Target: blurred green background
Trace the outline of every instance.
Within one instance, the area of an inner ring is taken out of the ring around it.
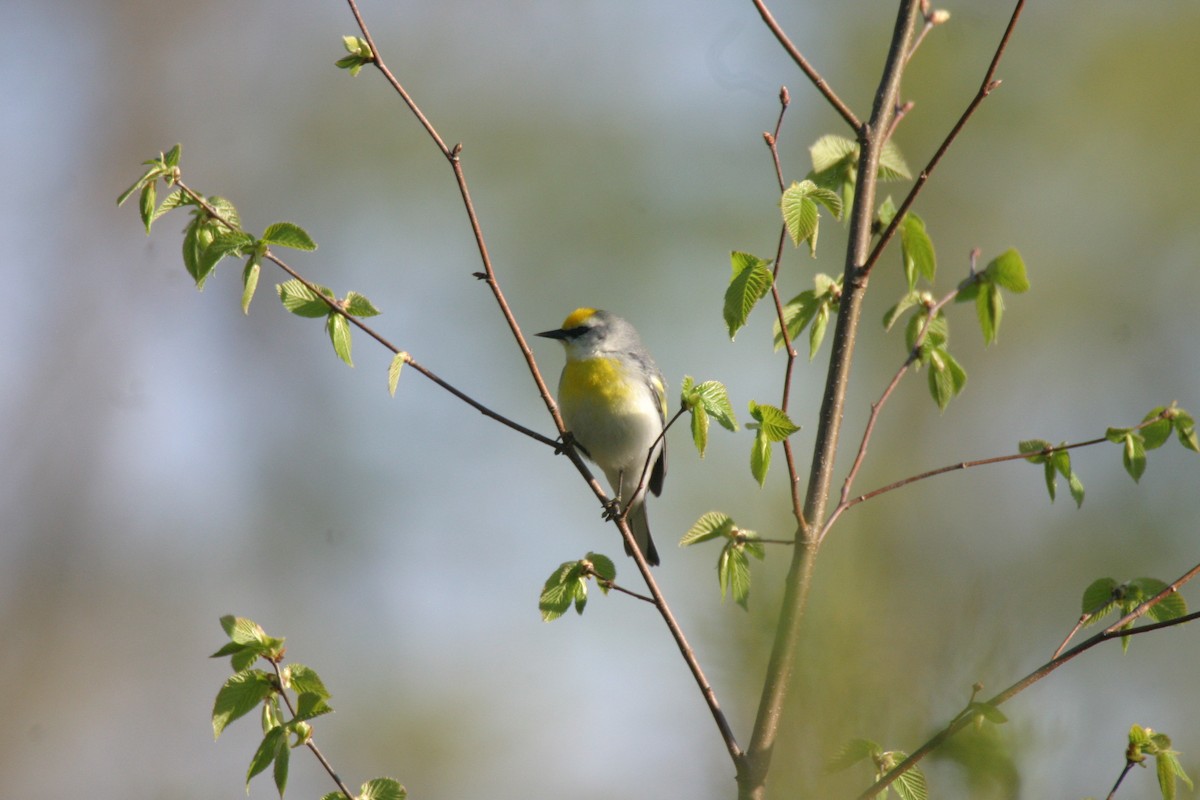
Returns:
[[[319,670],[339,712],[318,722],[316,738],[350,785],[389,773],[421,798],[730,798],[733,770],[695,687],[656,615],[638,602],[596,597],[585,616],[542,625],[535,600],[554,566],[594,548],[619,557],[620,545],[570,466],[406,371],[395,400],[384,389],[388,353],[356,336],[354,371],[336,360],[319,325],[289,316],[275,303],[268,271],[249,317],[240,314],[238,268],[226,262],[198,295],[179,263],[181,217],[167,216],[147,240],[132,208],[112,204],[149,157],[181,140],[188,183],[234,200],[250,230],[284,219],[306,226],[321,250],[289,260],[314,281],[367,294],[384,312],[376,327],[440,375],[505,414],[549,433],[552,429],[486,287],[450,170],[396,97],[369,68],[355,80],[333,67],[353,20],[341,2],[51,2],[0,4],[0,176],[9,346],[0,351],[4,478],[0,483],[0,675],[9,711],[0,732],[0,782],[6,796],[236,798],[259,731],[250,719],[213,743],[208,715],[228,665],[205,657],[221,645],[220,614],[248,615],[290,641],[289,657]],[[610,308],[635,322],[675,388],[684,375],[725,381],[742,420],[748,399],[777,403],[783,360],[770,352],[770,316],[761,309],[732,345],[719,317],[732,248],[772,257],[779,224],[773,168],[760,134],[774,125],[781,83],[793,96],[781,144],[789,181],[808,171],[807,146],[824,132],[846,133],[765,30],[749,2],[365,2],[383,56],[450,142],[458,142],[500,281],[527,332],[555,327],[578,304]],[[964,276],[969,249],[1022,251],[1034,291],[1009,301],[998,346],[983,348],[969,306],[950,310],[955,352],[971,376],[964,395],[939,415],[919,375],[907,380],[887,410],[856,488],[864,491],[926,468],[1013,451],[1020,438],[1082,441],[1173,400],[1200,412],[1196,189],[1200,7],[1196,3],[1031,3],[999,73],[1005,85],[982,106],[917,205],[938,248],[942,292]],[[1075,452],[1088,501],[1049,503],[1039,469],[1019,463],[947,475],[851,510],[822,552],[807,623],[809,634],[772,781],[777,797],[846,797],[868,784],[866,771],[825,777],[820,762],[853,735],[911,750],[964,705],[976,680],[996,691],[1044,661],[1076,620],[1081,590],[1097,576],[1174,578],[1197,560],[1200,460],[1171,443],[1135,487],[1113,446]],[[1170,733],[1191,775],[1200,776],[1198,637],[1187,626],[1093,652],[1005,706],[1010,724],[963,740],[926,766],[936,797],[1103,797],[1123,765],[1124,735],[1134,722]],[[786,553],[756,567],[749,614],[718,598],[714,550],[670,547],[701,513],[718,507],[767,537],[790,536],[781,458],[763,491],[748,475],[749,434],[717,433],[703,462],[676,432],[666,495],[650,511],[665,562],[657,574],[745,745]],[[925,162],[972,95],[1007,19],[1008,3],[969,0],[921,47],[902,90],[916,105],[896,136],[914,169]],[[777,3],[779,20],[845,100],[865,114],[894,20],[891,2]],[[877,322],[902,289],[895,248],[873,278],[845,428],[851,439],[904,354],[899,331],[885,336]],[[826,219],[818,256],[789,249],[784,266],[789,297],[840,266],[842,229]],[[805,466],[828,348],[797,373],[795,442]],[[311,758],[295,758],[289,796],[314,797],[333,789]],[[553,383],[563,358],[554,342],[535,342],[535,355]],[[1136,771],[1124,797],[1155,797],[1152,771]],[[252,797],[274,796],[268,777],[257,779]]]

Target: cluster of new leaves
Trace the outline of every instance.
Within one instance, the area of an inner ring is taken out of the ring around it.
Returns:
[[[1170,438],[1172,432],[1176,433],[1178,439],[1183,446],[1195,452],[1200,452],[1200,439],[1197,435],[1194,418],[1187,412],[1173,405],[1169,407],[1158,407],[1147,414],[1142,425],[1134,428],[1109,428],[1106,432],[1106,438],[1113,443],[1121,444],[1123,449],[1123,464],[1126,470],[1135,481],[1139,481],[1147,466],[1147,451],[1159,448]]]
[[[710,421],[715,419],[721,427],[733,432],[738,431],[738,424],[725,386],[717,381],[707,381],[697,384],[691,376],[684,376],[681,391],[681,404],[691,415],[691,430],[693,442],[699,454],[703,459],[707,446]]]
[[[715,539],[724,539],[725,543],[718,557],[717,572],[723,600],[728,594],[743,608],[747,608],[750,586],[749,555],[761,560],[765,557],[764,547],[757,534],[753,531],[738,528],[730,516],[715,511],[704,514],[680,540],[680,546],[688,546]]]
[[[612,559],[590,551],[582,560],[562,563],[546,581],[539,599],[539,608],[543,621],[549,622],[562,616],[574,604],[577,613],[582,614],[587,603],[589,579],[594,577],[603,593],[607,593],[616,575],[616,569]]]
[[[905,345],[913,362],[928,369],[928,384],[931,395],[941,410],[966,387],[967,373],[949,351],[949,321],[941,311],[948,302],[975,301],[980,328],[986,345],[996,341],[1004,306],[1000,289],[1020,293],[1029,289],[1024,262],[1016,250],[1011,249],[992,259],[982,271],[973,271],[950,294],[937,301],[929,292],[915,289],[916,276],[931,277],[937,269],[932,247],[923,224],[902,225],[902,253],[910,283],[908,292],[886,312],[883,321],[885,329],[890,329],[901,316],[915,308],[905,328]],[[911,228],[909,247],[905,247],[903,232]]]
[[[1081,603],[1085,625],[1093,625],[1116,611],[1120,619],[1131,613],[1143,603],[1155,597],[1168,588],[1168,584],[1158,579],[1143,577],[1120,583],[1112,578],[1101,578],[1089,585],[1083,594]],[[1161,599],[1147,611],[1147,615],[1156,622],[1164,622],[1183,617],[1188,613],[1186,601],[1177,593],[1171,593]],[[1129,648],[1130,636],[1122,636],[1123,652]],[[1123,626],[1120,630],[1128,630],[1134,626],[1132,621]]]
[[[234,673],[224,684],[216,696],[212,714],[213,735],[217,738],[230,723],[260,707],[263,739],[251,760],[246,776],[247,790],[251,779],[273,765],[274,782],[281,798],[286,790],[291,750],[312,743],[311,720],[333,710],[328,704],[329,693],[315,671],[301,664],[281,665],[285,652],[284,639],[269,636],[257,623],[245,618],[226,616],[219,621],[230,640],[211,657],[229,657]],[[402,800],[406,795],[404,788],[393,779],[381,778],[367,782],[354,800]],[[326,794],[324,800],[350,800],[342,791]],[[270,671],[254,667],[262,659],[271,666]]]
[[[1165,800],[1174,800],[1177,794],[1177,779],[1182,781],[1192,790],[1193,784],[1191,778],[1187,775],[1178,759],[1178,752],[1171,749],[1171,739],[1165,734],[1134,724],[1131,728],[1125,755],[1127,764],[1145,766],[1146,757],[1154,757],[1156,764],[1156,771],[1161,797]]]
[[[364,65],[375,62],[374,55],[368,43],[359,36],[343,36],[343,44],[349,55],[343,57],[334,63],[339,68],[348,70],[352,76],[357,76]]]
[[[290,222],[278,222],[267,226],[258,238],[242,229],[239,214],[231,202],[219,196],[202,197],[183,184],[179,165],[181,146],[177,144],[167,152],[145,162],[148,168],[138,180],[118,198],[118,206],[138,191],[140,213],[148,235],[154,221],[170,210],[189,207],[192,216],[184,230],[182,257],[185,268],[201,291],[219,262],[227,257],[245,258],[241,304],[243,312],[247,313],[258,284],[262,261],[271,257],[271,246],[311,251],[318,247],[303,228]],[[380,313],[367,298],[353,291],[340,300],[327,288],[294,279],[276,287],[285,308],[298,316],[326,318],[325,326],[337,356],[352,367],[349,317],[369,317]],[[171,190],[161,203],[157,203],[157,186],[160,180]],[[389,386],[393,392],[400,366],[394,361],[389,374]],[[404,355],[396,356],[402,364]]]
[[[863,761],[870,762],[874,770],[874,779],[877,781],[905,760],[909,755],[901,751],[884,751],[881,746],[872,741],[864,739],[854,739],[848,743],[834,756],[827,762],[826,769],[830,772],[843,771]],[[889,788],[894,788],[900,800],[928,800],[928,788],[925,777],[919,767],[914,766],[896,778]],[[879,797],[887,798],[887,788]]]
[[[1159,448],[1175,433],[1181,445],[1195,452],[1200,452],[1200,439],[1197,435],[1194,419],[1190,413],[1174,405],[1155,407],[1146,415],[1140,425],[1128,428],[1108,428],[1104,438],[1122,446],[1122,459],[1124,468],[1135,481],[1139,480],[1147,467],[1147,451]],[[1066,479],[1072,496],[1079,506],[1084,500],[1084,488],[1082,482],[1073,469],[1067,443],[1056,446],[1041,438],[1021,441],[1018,447],[1031,463],[1043,465],[1047,490],[1052,501],[1056,499],[1057,479],[1059,475]]]

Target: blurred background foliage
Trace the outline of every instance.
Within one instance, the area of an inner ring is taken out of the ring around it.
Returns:
[[[384,312],[378,329],[444,377],[503,413],[552,431],[488,291],[469,276],[479,265],[450,172],[410,115],[369,68],[356,80],[332,67],[353,21],[341,2],[55,2],[0,4],[0,174],[9,346],[0,351],[0,451],[9,465],[0,484],[0,673],[9,711],[0,735],[0,781],[8,795],[174,798],[236,796],[259,732],[243,721],[214,745],[207,713],[228,666],[204,658],[221,644],[220,614],[252,616],[327,680],[338,713],[317,723],[316,738],[351,785],[386,772],[419,797],[731,797],[733,772],[709,717],[658,618],[642,605],[611,596],[552,626],[538,622],[537,591],[553,566],[596,548],[620,556],[618,540],[569,466],[407,372],[394,400],[384,390],[388,354],[357,336],[353,371],[335,359],[319,326],[288,316],[265,290],[244,318],[236,269],[227,263],[198,295],[179,264],[181,218],[167,217],[146,240],[132,210],[112,205],[143,160],[181,140],[189,183],[233,199],[251,230],[281,219],[305,225],[322,249],[290,260],[313,281],[366,293]],[[781,83],[793,96],[781,143],[788,180],[808,171],[807,145],[840,125],[762,27],[750,3],[367,2],[363,5],[385,57],[449,142],[458,141],[500,280],[526,330],[553,328],[576,305],[607,307],[635,321],[674,387],[685,374],[727,382],[742,419],[747,401],[777,402],[782,366],[762,310],[731,345],[719,317],[732,248],[771,257],[779,226],[774,175],[760,132],[773,126]],[[1030,4],[999,74],[1005,85],[985,103],[916,206],[938,248],[941,291],[965,274],[968,250],[1021,249],[1034,291],[1009,302],[998,346],[984,350],[968,306],[951,309],[952,348],[971,376],[964,395],[939,416],[920,375],[904,384],[878,429],[858,489],[952,462],[1014,451],[1018,439],[1084,440],[1173,400],[1200,411],[1195,207],[1200,5],[1099,0],[1086,4]],[[1173,578],[1196,561],[1197,460],[1176,445],[1154,453],[1140,487],[1128,480],[1113,445],[1075,453],[1088,501],[1049,503],[1038,468],[1020,463],[944,476],[853,509],[824,548],[807,620],[809,635],[772,781],[777,796],[844,797],[867,785],[866,773],[823,776],[820,762],[854,735],[910,750],[963,706],[975,681],[997,690],[1046,659],[1077,617],[1080,593],[1096,576]],[[1103,795],[1120,769],[1126,732],[1134,721],[1171,734],[1191,775],[1200,773],[1195,631],[1186,627],[1095,651],[1004,707],[1010,724],[961,739],[926,765],[935,796],[993,798]],[[666,495],[650,511],[665,557],[658,575],[743,740],[748,738],[786,554],[757,567],[749,613],[719,600],[711,553],[669,547],[701,513],[718,507],[767,537],[790,535],[781,459],[763,491],[749,477],[749,436],[717,432],[704,462],[676,437]],[[916,105],[896,137],[914,168],[925,162],[975,89],[1008,16],[1008,3],[963,0],[919,51],[902,90]],[[894,18],[891,2],[777,3],[779,20],[846,101],[866,113]],[[899,330],[886,337],[877,322],[903,289],[896,247],[873,279],[845,429],[852,439],[903,354]],[[841,230],[826,222],[817,261],[790,249],[784,267],[787,296],[811,286],[812,271],[839,272]],[[809,448],[827,351],[797,373],[798,453]],[[290,797],[315,797],[332,788],[310,758],[294,761]],[[550,381],[562,360],[554,343],[534,344]],[[1152,796],[1152,774],[1138,771],[1127,796]]]

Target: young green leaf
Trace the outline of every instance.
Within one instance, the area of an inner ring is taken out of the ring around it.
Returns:
[[[139,199],[139,210],[147,235],[149,235],[156,205],[156,181],[151,181],[144,186]]]
[[[768,267],[771,262],[743,252],[734,251],[731,255],[732,274],[730,282],[725,294],[723,315],[732,341],[738,330],[745,325],[749,314],[757,302],[769,291],[773,278],[772,274]]]
[[[269,225],[264,231],[261,240],[269,245],[274,245],[307,251],[317,250],[317,245],[306,232],[299,226],[289,222],[280,222]]]
[[[764,433],[771,442],[781,442],[802,428],[794,424],[785,412],[774,406],[758,403],[750,401],[750,413],[757,423],[756,428]]]
[[[258,256],[255,254],[249,258],[243,271],[243,292],[241,302],[242,310],[244,314],[248,314],[249,306],[256,291],[261,270]]]
[[[877,174],[880,180],[889,181],[912,179],[911,171],[908,166],[894,139],[887,139],[881,150]],[[857,158],[857,145],[855,157]]]
[[[1004,308],[1003,300],[998,286],[989,282],[985,282],[980,285],[976,298],[977,315],[986,347],[996,340]]]
[[[229,677],[219,691],[214,703],[212,721],[215,739],[232,722],[256,708],[261,702],[275,691],[275,683],[268,674],[260,670],[246,670]]]
[[[959,394],[965,386],[967,377],[965,371],[945,348],[939,346],[934,348],[930,353],[928,361],[928,381],[931,394],[938,406],[940,411],[944,411],[951,399]]]
[[[1147,460],[1145,447],[1143,438],[1137,433],[1132,431],[1123,436],[1123,465],[1130,476],[1137,482],[1145,472]]]
[[[342,314],[331,312],[327,318],[326,327],[336,354],[349,366],[354,367],[351,357],[351,334],[349,322]]]
[[[395,780],[388,778],[375,778],[363,784],[357,800],[405,800],[407,795],[404,787]]]
[[[1015,293],[1022,293],[1028,291],[1030,287],[1023,260],[1017,250],[1009,249],[991,261],[982,273],[987,280],[1003,288]]]
[[[909,292],[914,291],[918,275],[932,284],[936,273],[936,255],[932,241],[928,235],[923,220],[914,213],[908,212],[899,227],[902,259]]]
[[[794,245],[798,246],[806,240],[814,257],[819,229],[819,214],[818,203],[828,208],[835,218],[839,218],[842,210],[841,199],[835,191],[826,187],[818,186],[813,180],[805,180],[793,183],[783,193],[780,204],[783,219]]]
[[[281,750],[287,751],[287,738],[285,729],[281,727],[276,727],[267,732],[252,759],[247,772],[246,782],[248,790],[251,779],[266,769],[276,758]]]
[[[292,279],[276,286],[277,293],[284,307],[292,313],[302,317],[311,318],[327,317],[331,312],[331,306],[318,295],[297,279]],[[334,296],[332,291],[326,287],[317,285],[316,289],[331,300]]]
[[[284,796],[287,784],[290,753],[285,732],[284,740],[282,744],[276,748],[273,772],[273,779],[281,800]]]
[[[825,769],[829,772],[836,772],[843,771],[862,761],[869,761],[874,762],[882,752],[882,747],[873,741],[859,738],[848,742],[833,756],[826,762]]]
[[[152,215],[151,223],[169,211],[179,207],[193,204],[193,200],[180,189],[176,188],[169,193],[159,205]]]
[[[351,290],[346,296],[344,303],[344,307],[347,313],[357,317],[372,317],[380,314],[377,308],[364,296]]]
[[[724,513],[714,511],[704,513],[683,536],[679,542],[679,546],[688,546],[717,538],[730,536],[734,528],[734,520]]]
[[[722,550],[718,558],[718,575],[723,601],[728,593],[742,608],[747,608],[748,597],[750,585],[749,563],[745,553],[741,548],[735,547],[731,541]]]
[[[409,356],[408,352],[402,351],[395,354],[389,365],[388,374],[388,387],[389,393],[393,398],[396,392],[401,371]]]

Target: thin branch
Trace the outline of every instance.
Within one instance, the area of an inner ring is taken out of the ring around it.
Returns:
[[[1035,452],[1016,453],[969,461],[965,461],[945,466],[908,477],[850,499],[845,504],[845,508],[849,508],[862,502],[922,480],[959,470],[1019,460],[1026,460],[1032,457],[1049,455],[1056,452],[1097,445],[1109,442],[1106,436],[1080,442],[1047,447]],[[1139,430],[1165,418],[1170,412],[1169,407],[1159,414],[1132,427],[1131,430]]]
[[[786,356],[781,405],[782,412],[788,413],[794,369],[798,355],[786,323],[784,305],[778,287],[779,274],[787,236],[787,227],[784,223],[781,227],[772,273],[771,292]],[[802,531],[807,529],[800,489],[800,474],[797,468],[790,437],[783,440],[783,445],[789,481],[793,515]],[[778,148],[778,142],[784,117],[790,103],[788,88],[782,86],[779,95],[781,109],[773,133],[764,133],[764,140],[769,147],[780,191],[784,191],[784,180]]]
[[[838,505],[830,515],[822,529],[817,535],[818,541],[822,541],[840,516],[852,504],[848,500],[849,492],[865,458],[870,440],[879,417],[883,408],[913,363],[917,361],[931,325],[946,305],[954,300],[963,289],[970,285],[970,278],[927,309],[924,323],[916,338],[909,354],[885,389],[879,400],[871,404],[871,409],[857,453],[843,484]],[[973,252],[971,278],[976,274],[973,267],[975,256]]]
[[[861,270],[869,250],[879,156],[894,112],[903,63],[915,22],[918,0],[902,0],[899,6],[886,64],[880,79],[869,123],[856,126],[860,147],[857,171],[860,180],[851,212],[841,300],[814,445],[814,452],[803,513],[810,525],[797,542],[785,584],[779,619],[744,768],[738,770],[739,797],[743,800],[757,800],[765,796],[765,783],[791,682],[819,543],[813,534],[824,518],[830,487],[866,282]]]
[[[811,65],[786,35],[762,0],[752,0],[762,19],[784,49],[819,91],[852,129],[858,131],[862,124],[854,113],[838,96],[819,73]]]
[[[994,77],[1001,59],[1005,52],[1025,4],[1025,0],[1018,0],[1005,31],[995,51],[988,69],[976,94],[921,173],[879,239],[871,253],[864,263],[864,272],[869,274],[881,255],[883,250],[891,240],[907,212],[948,150],[979,106],[1000,84]]]
[[[345,784],[317,746],[314,739],[310,735],[305,745],[313,754],[342,793],[348,798],[355,796]],[[273,659],[268,658],[269,663],[271,663],[280,687],[280,693],[292,717],[296,717],[296,710],[286,690],[283,686],[283,681],[278,662]]]
[[[499,286],[470,194],[460,158],[461,144],[449,149],[436,129],[386,66],[358,8],[356,0],[347,0],[364,38],[374,55],[374,63],[417,118],[452,166],[484,268],[482,278],[489,286],[525,359],[540,394],[563,440],[561,448],[584,478],[604,507],[608,508],[611,502],[584,462],[571,440],[556,403],[538,368],[532,352]],[[718,702],[713,688],[706,678],[692,649],[651,574],[649,566],[636,542],[626,519],[619,517],[615,521],[653,597],[654,603],[667,626],[702,693],[735,764],[742,760],[742,752]]]
[[[350,323],[394,354],[401,354],[400,349],[359,318],[347,312],[337,300],[328,296],[320,288],[278,257],[268,248],[263,257],[303,285],[312,295],[321,299],[332,311],[341,315]],[[442,388],[488,417],[543,444],[557,448],[557,441],[501,415],[441,378],[405,353],[405,363]],[[207,215],[218,221],[231,230],[241,230],[240,226],[234,224],[217,210],[198,192],[177,177],[173,181],[180,189],[200,205]]]
[[[1179,578],[1155,595],[1106,628],[1065,653],[1049,661],[985,702],[989,706],[999,706],[1076,657],[1105,641],[1139,633],[1180,625],[1200,616],[1193,614],[1131,630],[1120,630],[1125,626],[1143,616],[1154,606],[1167,597],[1178,592],[1181,587],[1200,573],[1200,564],[1196,564]],[[972,715],[960,715],[860,795],[858,800],[868,800],[884,792],[888,786],[946,740],[973,722]]]
[[[373,55],[373,63],[401,98],[449,162],[452,167],[484,269],[484,280],[491,290],[524,358],[542,399],[551,415],[560,434],[565,433],[565,427],[552,394],[541,374],[529,345],[497,281],[480,223],[473,204],[460,157],[462,145],[447,146],[444,140],[410,95],[386,65],[358,7],[356,0],[347,0],[350,9]]]

